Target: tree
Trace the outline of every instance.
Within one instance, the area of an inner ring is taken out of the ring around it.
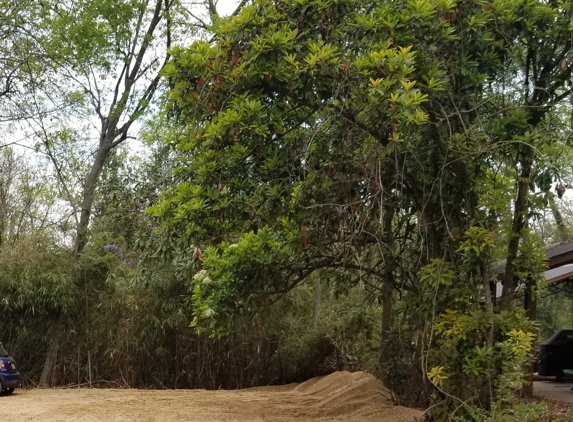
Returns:
[[[27,163],[27,157],[18,153],[11,147],[5,147],[0,150],[0,244],[14,245],[19,239],[38,233],[52,234],[57,232],[53,226],[58,224],[53,215],[56,202],[50,185],[51,179],[46,175],[47,170],[42,163],[31,165]]]
[[[53,157],[55,167],[60,166],[51,152],[53,134],[47,129],[44,120],[46,110],[55,107],[45,105],[57,97],[62,104],[69,104],[77,109],[70,119],[70,106],[66,110],[67,116],[63,117],[64,130],[72,130],[84,120],[98,130],[98,141],[82,185],[80,203],[70,203],[79,213],[74,250],[76,255],[81,254],[88,240],[88,228],[98,182],[111,151],[129,139],[135,122],[141,119],[151,106],[156,92],[160,89],[161,73],[169,60],[172,42],[192,36],[206,24],[190,20],[192,8],[177,0],[111,0],[106,2],[86,0],[72,3],[42,2],[37,6],[36,13],[43,16],[37,27],[33,27],[28,34],[35,42],[53,76],[48,85],[32,93],[32,105],[37,108],[36,134],[42,141],[45,151]],[[211,1],[208,5],[213,18],[219,16]],[[66,80],[66,88],[61,88],[61,80]]]
[[[179,117],[192,124],[183,129],[189,140],[180,146],[194,152],[188,180],[201,180],[200,188],[184,182],[175,194],[177,201],[169,200],[156,212],[169,214],[169,223],[188,234],[195,243],[209,240],[215,244],[227,238],[233,243],[236,237],[253,229],[252,242],[262,240],[264,248],[275,237],[285,248],[272,258],[273,269],[262,253],[259,271],[267,271],[266,279],[283,285],[276,291],[288,290],[317,268],[362,268],[359,257],[372,246],[381,227],[369,228],[379,222],[383,192],[376,178],[381,177],[377,160],[386,146],[393,150],[400,140],[399,125],[408,121],[423,123],[428,116],[418,107],[426,97],[414,84],[423,77],[414,73],[414,53],[410,47],[396,46],[390,36],[362,38],[364,34],[352,28],[355,15],[346,13],[354,6],[344,2],[330,9],[313,6],[304,12],[296,7],[274,7],[269,1],[245,8],[234,21],[221,21],[218,34],[221,43],[211,48],[207,43],[197,43],[188,51],[175,52],[176,64],[167,67],[164,74],[175,82],[171,95]],[[184,61],[189,63],[190,78],[178,76],[177,65]],[[169,213],[179,204],[184,204],[185,212]],[[375,209],[367,206],[360,212],[361,203],[375,204]],[[289,273],[288,278],[276,276],[285,270]],[[320,22],[321,32],[311,29]],[[387,101],[389,105],[383,109],[378,104]],[[354,52],[360,49],[366,53],[358,55]],[[398,103],[399,113],[391,104]],[[381,68],[391,61],[387,70]],[[264,17],[254,17],[259,11]]]
[[[171,83],[167,111],[173,119],[173,136],[166,141],[176,144],[180,163],[174,174],[178,182],[150,212],[162,219],[165,232],[183,251],[190,247],[201,268],[194,276],[194,326],[224,334],[227,320],[267,307],[319,269],[329,270],[331,283],[365,282],[373,294],[390,303],[394,288],[402,292],[409,305],[412,335],[422,339],[415,364],[428,377],[420,384],[429,396],[449,397],[441,388],[444,379],[435,350],[442,350],[459,376],[450,379],[451,387],[463,385],[461,403],[477,401],[487,409],[512,394],[506,387],[518,379],[529,356],[532,338],[523,314],[512,310],[510,298],[520,282],[536,291],[544,268],[542,248],[527,227],[532,212],[543,205],[530,194],[531,186],[547,192],[547,180],[557,180],[560,174],[545,171],[543,151],[549,151],[557,140],[543,137],[547,129],[547,116],[571,94],[566,82],[571,77],[571,66],[565,59],[570,48],[570,2],[555,4],[507,1],[435,2],[260,1],[243,9],[236,17],[215,22],[215,44],[196,42],[186,49],[177,49],[164,74]],[[496,309],[492,264],[504,256],[508,261],[502,301]],[[450,335],[451,324],[461,329],[460,337]],[[477,358],[474,346],[490,358]],[[472,330],[479,334],[465,341]]]
[[[30,52],[30,46],[26,38],[22,36],[21,28],[26,25],[27,18],[29,18],[28,9],[31,3],[27,1],[20,2],[2,1],[0,4],[0,12],[2,16],[0,23],[0,33],[2,37],[0,43],[0,114],[4,124],[6,119],[15,118],[10,112],[10,103],[17,93],[23,89],[26,81],[27,68],[33,65],[35,58]]]
[[[167,51],[171,44],[171,15],[173,11],[173,2],[168,0],[157,0],[150,4],[146,1],[72,2],[74,4],[42,3],[43,11],[48,17],[41,23],[49,33],[45,38],[37,37],[38,42],[44,51],[54,71],[70,83],[93,109],[99,121],[99,139],[97,148],[82,188],[79,219],[74,249],[76,254],[80,254],[87,243],[87,232],[97,184],[110,151],[128,139],[131,126],[145,112],[160,82],[159,72],[169,58]]]

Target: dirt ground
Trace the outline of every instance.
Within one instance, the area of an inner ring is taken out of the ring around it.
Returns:
[[[364,373],[337,372],[326,377],[312,379],[304,383],[278,387],[268,387],[233,391],[177,390],[82,389],[18,390],[11,396],[0,397],[0,417],[3,422],[43,421],[48,422],[178,422],[182,421],[221,422],[287,422],[310,421],[385,422],[414,422],[420,418],[421,411],[392,405],[389,393],[377,379]]]

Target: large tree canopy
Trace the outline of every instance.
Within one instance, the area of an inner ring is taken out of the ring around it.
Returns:
[[[244,9],[236,18],[219,21],[215,27],[216,43],[199,42],[186,49],[175,49],[173,62],[163,71],[171,85],[169,110],[176,124],[172,139],[179,152],[178,185],[165,193],[163,202],[153,209],[180,238],[207,250],[204,257],[205,269],[215,272],[212,286],[196,286],[202,293],[226,291],[219,297],[234,298],[236,294],[256,294],[286,291],[316,268],[341,267],[381,275],[385,256],[392,253],[392,238],[399,243],[402,257],[407,246],[418,256],[420,266],[435,258],[454,260],[461,236],[471,225],[512,231],[519,242],[526,224],[529,185],[541,184],[546,191],[555,174],[531,175],[532,163],[543,158],[534,153],[557,139],[543,134],[546,111],[571,93],[565,88],[571,69],[566,59],[570,46],[567,5],[550,6],[532,2],[407,2],[258,2]],[[378,253],[373,265],[366,262],[373,245],[388,247]],[[519,170],[522,174],[516,186],[510,182]],[[515,259],[517,253],[511,244],[508,252]],[[510,199],[517,195],[515,208],[511,208]],[[231,264],[234,256],[242,265]]]
[[[418,127],[429,119],[421,104],[444,83],[439,60],[418,51],[416,36],[403,23],[412,20],[420,31],[444,42],[454,38],[449,27],[438,25],[433,6],[423,2],[410,16],[394,6],[347,2],[298,4],[259,2],[243,10],[235,19],[218,22],[216,44],[197,43],[188,49],[175,52],[175,61],[164,71],[171,84],[172,112],[182,124],[176,141],[185,161],[178,174],[185,179],[154,212],[166,216],[166,223],[202,248],[211,243],[222,249],[207,249],[204,260],[214,266],[223,252],[230,266],[218,268],[212,278],[217,287],[197,286],[197,295],[214,293],[235,301],[236,294],[245,295],[240,302],[249,301],[249,296],[288,290],[317,268],[362,268],[361,259],[383,234],[384,203],[403,191],[401,163],[396,161],[415,139]],[[237,268],[231,261],[236,259],[241,263]]]

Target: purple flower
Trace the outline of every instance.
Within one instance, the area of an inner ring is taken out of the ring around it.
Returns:
[[[103,247],[104,251],[108,253],[112,253],[121,260],[124,261],[125,259],[125,249],[115,244],[108,244]]]
[[[119,251],[119,249],[118,245],[112,244],[108,244],[110,245],[105,245],[103,248],[105,252],[113,252],[115,253]]]

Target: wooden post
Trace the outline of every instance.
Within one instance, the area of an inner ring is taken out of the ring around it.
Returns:
[[[81,382],[81,378],[80,357],[80,348],[78,348],[78,353],[77,368],[78,386],[79,389],[80,387]]]
[[[91,389],[92,387],[92,375],[91,358],[91,353],[88,349],[88,365],[89,381],[89,385]]]
[[[524,304],[524,308],[526,312],[526,316],[530,321],[535,322],[536,318],[537,308],[537,302],[536,297],[535,299],[528,288],[525,293]],[[533,375],[535,366],[535,362],[531,361],[531,365],[525,378],[528,384],[523,386],[523,393],[526,398],[533,398]],[[536,336],[535,329],[534,330],[533,335]]]

